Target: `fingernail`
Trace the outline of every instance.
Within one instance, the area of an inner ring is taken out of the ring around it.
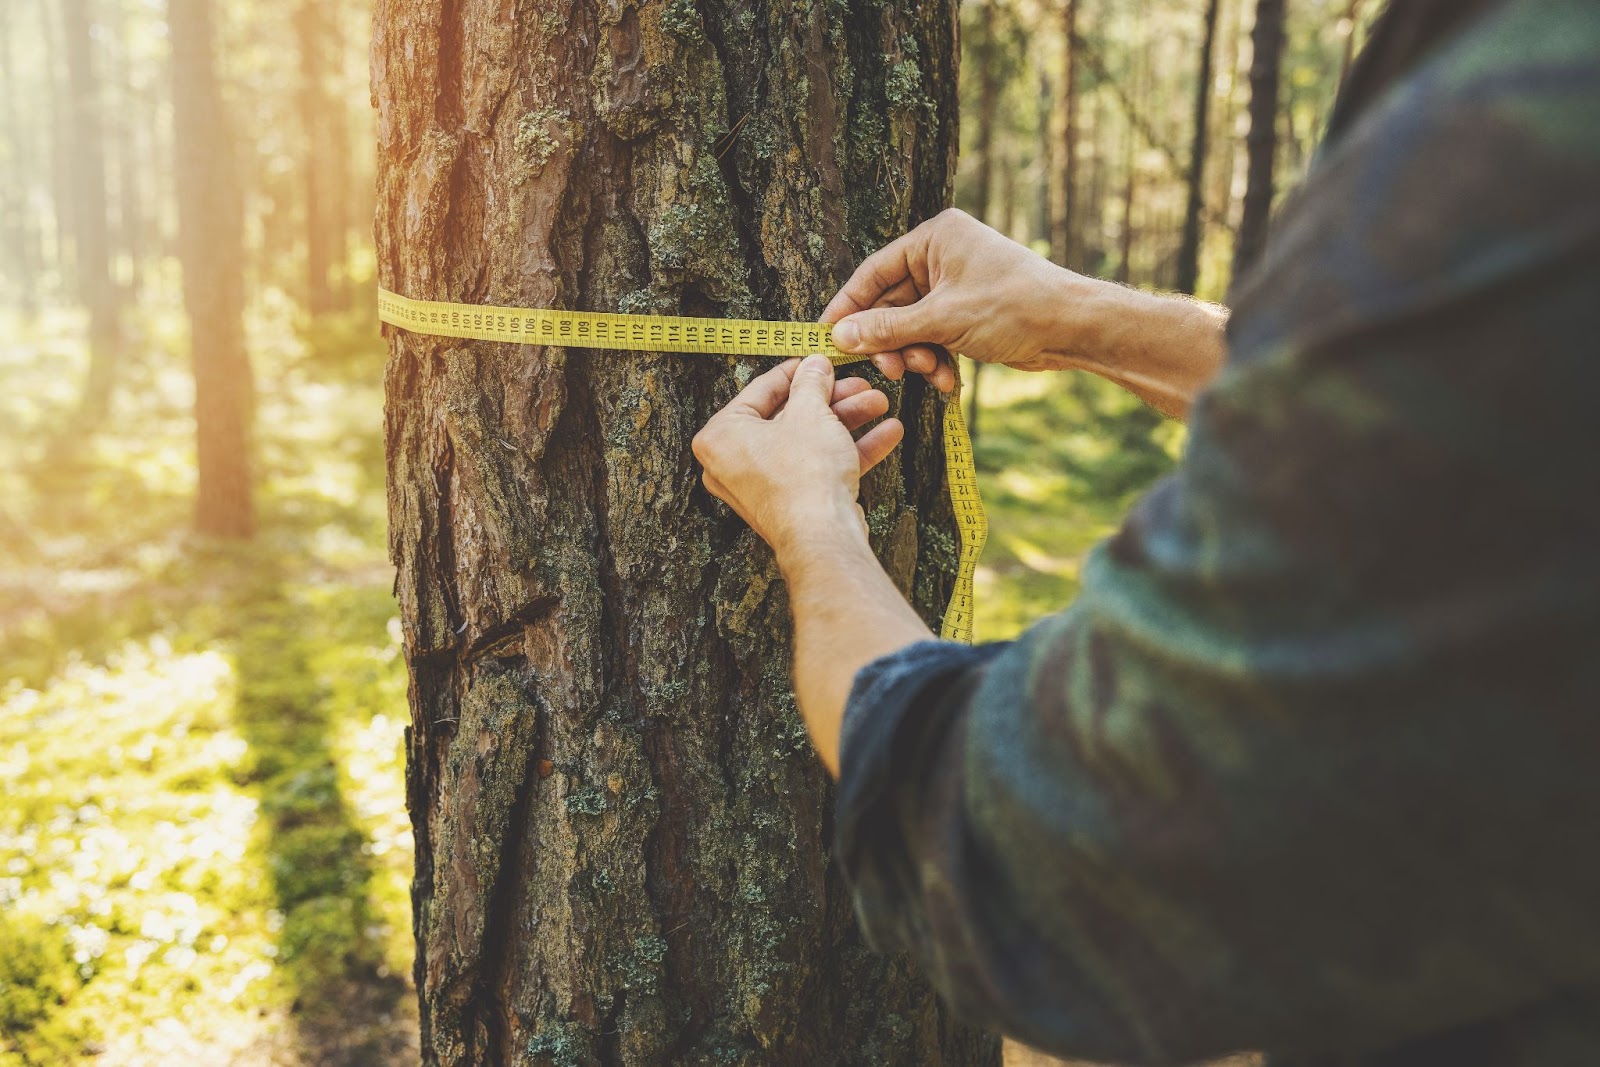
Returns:
[[[806,356],[798,370],[807,370],[819,372],[825,371],[831,367],[831,360],[825,355],[818,353],[814,353]]]
[[[854,323],[847,319],[833,326],[831,335],[835,346],[844,351],[854,351],[859,348],[861,341],[860,328]]]

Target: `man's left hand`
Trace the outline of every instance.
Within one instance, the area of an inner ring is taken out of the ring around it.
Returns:
[[[815,354],[803,360],[790,360],[758,377],[709,421],[693,441],[694,453],[703,465],[706,489],[730,505],[782,558],[805,531],[842,522],[864,524],[857,501],[860,476],[887,457],[903,438],[904,428],[898,419],[886,418],[856,441],[852,432],[888,412],[889,398],[860,377],[837,380],[830,360]]]

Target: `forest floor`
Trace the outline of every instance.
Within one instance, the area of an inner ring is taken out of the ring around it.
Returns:
[[[408,896],[411,838],[403,801],[404,673],[384,543],[380,347],[370,314],[304,326],[287,301],[255,307],[250,326],[258,378],[261,536],[246,551],[198,542],[186,534],[193,487],[190,390],[177,307],[147,306],[135,323],[119,400],[94,431],[64,439],[84,361],[81,321],[61,311],[0,324],[0,626],[0,1040],[0,1067],[70,1063],[340,1065],[416,1062]],[[1001,639],[1072,598],[1083,553],[1107,533],[1136,494],[1169,467],[1182,433],[1100,383],[990,370],[982,375],[978,465],[993,532],[978,578],[979,639]]]

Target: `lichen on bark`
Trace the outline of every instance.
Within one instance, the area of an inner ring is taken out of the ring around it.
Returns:
[[[787,595],[765,546],[700,486],[688,443],[700,424],[762,365],[728,358],[551,350],[445,340],[390,330],[386,387],[391,546],[411,672],[408,795],[418,848],[414,895],[424,1059],[436,1064],[995,1064],[996,1043],[951,1021],[907,961],[867,952],[828,856],[831,790],[807,744],[789,684]],[[381,161],[377,231],[382,284],[412,297],[630,312],[811,318],[864,253],[946,204],[955,143],[955,0],[787,0],[755,6],[730,0],[550,0],[376,0],[373,66]],[[909,429],[906,444],[863,487],[874,543],[890,573],[932,623],[951,587],[953,526],[942,488],[939,400],[918,384],[882,383]],[[916,63],[915,100],[904,64]]]

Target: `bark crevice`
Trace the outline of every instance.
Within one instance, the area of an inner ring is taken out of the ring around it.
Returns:
[[[488,897],[483,935],[484,953],[473,998],[473,1014],[483,1021],[488,1046],[481,1062],[492,1064],[512,1064],[517,1058],[511,1047],[512,1036],[516,1031],[513,1001],[506,994],[511,968],[511,954],[520,942],[513,924],[516,911],[515,888],[521,874],[531,831],[528,815],[533,795],[539,781],[537,759],[528,758],[525,763],[520,782],[516,785],[509,816],[509,847],[500,865],[498,877]],[[535,738],[544,715],[536,711],[534,727]],[[525,661],[518,662],[525,669]]]

